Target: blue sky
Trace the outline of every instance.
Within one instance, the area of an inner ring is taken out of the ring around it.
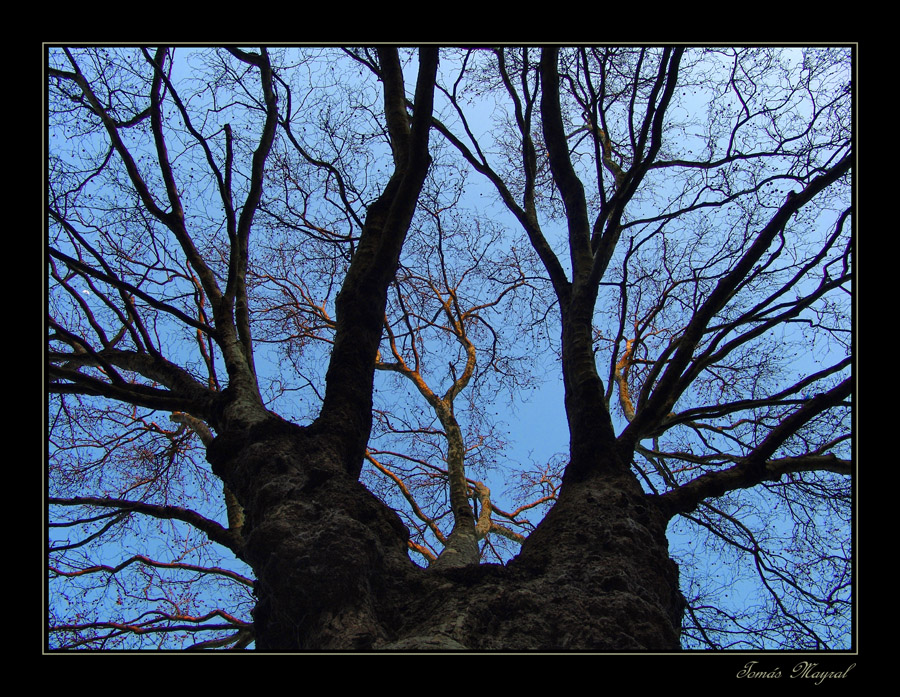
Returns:
[[[543,354],[537,368],[546,377],[537,389],[526,394],[527,398],[517,402],[514,409],[508,409],[500,399],[493,411],[500,411],[499,418],[509,424],[508,429],[512,444],[505,454],[506,462],[513,463],[527,461],[544,462],[567,450],[568,439],[558,362],[551,349],[542,346]],[[484,200],[493,200],[493,191],[474,174],[469,181],[469,194],[481,211],[485,210]],[[810,372],[829,361],[831,356],[808,353],[797,357],[793,367],[798,372]],[[284,367],[276,356],[265,359],[265,351],[260,345],[258,365],[264,375],[275,375]],[[509,506],[502,494],[505,486],[502,469],[486,481],[492,490],[498,506]],[[611,407],[614,421],[619,431],[625,426],[617,402],[617,395],[613,392]],[[601,350],[598,354],[598,371],[606,382],[610,356]],[[497,220],[506,220],[511,230],[517,225],[504,210],[495,203],[490,206]],[[689,536],[673,538],[673,549],[677,554],[679,546],[692,544],[696,541]],[[119,547],[111,547],[103,550],[111,561],[119,558]],[[705,110],[704,96],[700,94],[692,109]],[[219,501],[215,506],[224,522],[224,507]],[[162,556],[171,551],[164,541],[159,551]],[[90,303],[94,302],[87,289],[82,287],[81,292]],[[413,85],[415,65],[412,63],[409,85]],[[288,411],[302,411],[296,402]],[[488,111],[486,106],[477,116],[482,119]],[[567,254],[561,253],[559,258],[566,264]],[[806,229],[815,229],[814,221],[809,223]],[[307,399],[306,404],[315,404],[315,399]],[[695,135],[699,147],[703,139]],[[320,367],[325,367],[323,355]],[[612,309],[602,306],[599,311]],[[223,559],[222,564],[233,563]],[[482,130],[489,131],[486,125]],[[682,407],[676,405],[676,411]]]

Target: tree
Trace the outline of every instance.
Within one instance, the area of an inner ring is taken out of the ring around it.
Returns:
[[[849,315],[852,282],[850,74],[848,50],[597,48],[279,50],[53,49],[49,52],[48,298],[51,555],[50,645],[55,648],[167,645],[264,649],[563,649],[672,651],[687,648],[840,648],[848,645],[851,619],[851,353]],[[561,374],[569,442],[565,459],[521,468],[523,498],[506,514],[485,479],[505,449],[490,409],[534,382],[547,355]],[[714,554],[734,570],[749,562],[757,578],[752,603],[734,603],[704,564]],[[467,202],[486,184],[501,207]],[[688,542],[677,549],[674,560],[668,535]]]

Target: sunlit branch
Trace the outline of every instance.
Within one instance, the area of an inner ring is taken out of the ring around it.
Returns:
[[[426,524],[428,528],[435,536],[441,544],[446,544],[447,540],[443,533],[432,518],[425,514],[415,499],[409,488],[398,475],[372,455],[372,453],[367,451],[366,455],[366,459],[381,472],[392,480],[411,507],[413,514]]]
[[[87,574],[100,573],[115,574],[132,565],[138,563],[154,568],[178,570],[202,574],[209,574],[222,576],[252,588],[254,581],[230,570],[216,567],[207,567],[179,562],[171,563],[159,562],[143,555],[136,555],[114,566],[98,565],[84,568],[73,571],[65,571],[50,565],[50,571],[60,576],[67,577],[83,576]]]

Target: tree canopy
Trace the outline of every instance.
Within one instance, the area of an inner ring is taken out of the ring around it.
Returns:
[[[848,649],[853,644],[853,194],[852,50],[847,47],[380,47],[47,48],[48,644],[49,649],[587,649],[591,650]],[[539,424],[521,417],[540,410]]]

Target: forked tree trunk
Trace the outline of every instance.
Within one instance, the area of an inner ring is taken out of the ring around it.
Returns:
[[[208,454],[216,472],[230,481],[246,510],[244,557],[257,573],[255,627],[259,650],[471,649],[476,650],[678,650],[681,606],[676,565],[668,558],[664,522],[630,476],[593,478],[565,486],[559,501],[526,542],[520,555],[505,567],[491,564],[443,570],[423,570],[409,561],[406,544],[409,535],[398,516],[337,466],[326,439],[272,417],[239,436],[219,436]]]
[[[408,531],[395,513],[364,488],[347,464],[346,440],[319,426],[298,427],[251,405],[234,406],[235,413],[258,415],[251,423],[217,437],[207,454],[215,469],[242,502],[246,511],[244,557],[256,572],[258,605],[254,613],[258,649],[271,650],[383,649],[665,651],[678,650],[683,600],[679,590],[677,565],[669,558],[665,529],[667,521],[630,473],[624,453],[618,453],[608,414],[602,406],[602,386],[591,364],[578,359],[584,351],[575,332],[563,332],[565,378],[572,456],[558,501],[508,565],[467,565],[460,568],[418,568],[407,556]]]
[[[407,122],[399,60],[387,51],[383,57],[386,112],[397,168],[381,197],[369,209],[363,233],[337,302],[337,329],[321,416],[308,427],[295,426],[264,410],[252,380],[239,381],[241,366],[237,364],[214,420],[218,434],[206,456],[245,509],[243,556],[257,574],[255,622],[257,648],[276,651],[346,649],[677,650],[682,607],[677,570],[668,555],[664,518],[650,502],[629,470],[630,454],[618,452],[592,350],[591,320],[597,284],[582,267],[571,290],[557,278],[563,327],[563,367],[571,456],[557,504],[523,545],[520,555],[506,566],[450,563],[425,570],[414,565],[407,555],[408,532],[397,515],[357,481],[371,424],[372,380],[383,320],[386,294],[429,162],[426,149],[437,53],[423,51],[412,130]],[[576,213],[584,208],[578,187],[568,185],[567,207],[572,231],[587,229]],[[459,516],[468,513],[466,501],[456,501]],[[580,268],[588,261],[586,248],[581,250]]]

